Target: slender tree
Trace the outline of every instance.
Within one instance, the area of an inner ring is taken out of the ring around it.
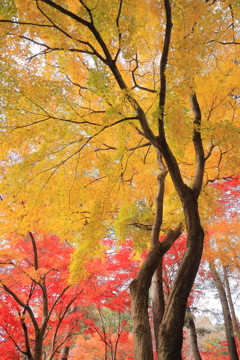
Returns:
[[[230,359],[233,360],[237,360],[239,359],[236,345],[234,335],[233,327],[230,310],[226,293],[221,279],[216,269],[214,262],[210,262],[209,265],[213,278],[216,287],[218,291],[221,304],[223,313],[225,330],[227,341]]]

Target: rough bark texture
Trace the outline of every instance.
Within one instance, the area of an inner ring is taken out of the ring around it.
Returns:
[[[225,290],[223,284],[219,275],[216,269],[214,262],[210,262],[209,265],[213,278],[216,287],[218,291],[221,304],[224,318],[224,323],[226,336],[227,340],[229,355],[231,360],[239,360],[235,341],[233,328],[231,316],[227,298]]]
[[[189,305],[187,308],[186,319],[186,324],[189,329],[190,333],[190,338],[193,355],[195,360],[202,360],[199,350],[198,345],[196,329],[195,324],[193,317],[193,313],[192,315]]]

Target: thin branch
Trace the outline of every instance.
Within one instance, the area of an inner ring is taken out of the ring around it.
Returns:
[[[9,332],[6,326],[3,325],[5,324],[1,324],[1,328],[4,330],[11,340],[16,348],[19,352],[25,355],[28,355],[26,351],[21,350],[21,349],[15,340],[12,334],[12,332]]]
[[[39,330],[39,328],[33,312],[30,306],[23,303],[20,299],[7,285],[3,284],[1,286],[3,287],[5,291],[11,295],[19,305],[25,309],[28,313],[29,314],[33,324],[36,332],[40,331]]]
[[[149,92],[154,93],[158,92],[156,90],[147,88],[142,86],[138,84],[137,84],[135,76],[135,72],[138,68],[139,66],[137,54],[135,59],[134,59],[136,63],[136,65],[134,69],[132,71],[132,79],[134,83],[134,87],[132,88],[136,88]]]
[[[170,45],[171,33],[173,24],[172,23],[171,7],[170,2],[169,0],[164,0],[165,13],[166,17],[166,23],[164,40],[164,44],[161,58],[160,67],[160,85],[159,106],[159,136],[165,137],[164,132],[164,115],[166,96],[166,70],[168,58],[169,49]]]
[[[80,148],[56,165],[43,171],[35,175],[37,176],[41,174],[41,173],[46,172],[53,170],[53,171],[43,186],[44,188],[46,185],[57,170],[69,160],[83,150],[83,148],[87,146],[87,145],[90,141],[101,133],[108,128],[109,128],[115,125],[128,120],[137,119],[134,117],[129,117],[122,119],[118,120],[113,123],[109,125],[104,126],[102,129],[93,135],[89,137],[86,141]]]
[[[36,26],[45,27],[49,27],[53,28],[53,26],[51,25],[45,24],[31,23],[27,22],[17,21],[10,20],[0,19],[0,22],[5,23],[11,23],[19,25],[25,25]]]
[[[38,256],[36,242],[34,237],[32,233],[32,232],[29,231],[29,235],[31,239],[33,249],[34,257],[34,267],[37,272],[38,269]]]
[[[148,231],[152,231],[153,226],[148,224],[143,224],[139,222],[134,222],[127,225],[138,227],[136,228],[143,229]]]
[[[92,52],[88,52],[83,50],[78,52],[90,53],[88,54],[96,55],[101,61],[105,63],[110,60],[112,63],[112,59],[108,49],[102,38],[100,34],[95,27],[92,20],[91,10],[85,5],[83,1],[80,1],[85,8],[89,13],[90,15],[91,21],[89,22],[70,11],[59,5],[55,3],[51,0],[38,0],[41,2],[45,3],[50,6],[54,8],[63,14],[68,16],[89,29],[95,37],[102,49],[106,57],[106,59],[90,44],[91,43],[79,41],[82,43],[89,46],[92,50]]]
[[[63,295],[71,286],[72,285],[68,285],[67,287],[62,290],[62,291],[56,299],[52,305],[49,311],[48,315],[48,319],[49,319],[53,311],[53,310],[60,299]]]
[[[216,145],[215,146],[212,142],[211,145],[206,155],[204,161],[205,159],[205,163],[211,155],[213,150],[214,149]]]
[[[39,0],[39,2],[42,2],[50,6],[55,9],[80,23],[85,26],[88,27],[91,25],[91,22],[87,21],[70,11],[55,3],[51,0]]]
[[[240,45],[240,42],[233,41],[229,42],[220,42],[220,41],[217,43],[224,45]]]
[[[116,24],[118,31],[118,39],[119,45],[118,49],[114,58],[115,63],[116,62],[121,50],[121,42],[122,34],[121,34],[119,21],[121,13],[122,8],[123,0],[120,0],[119,3],[118,13],[116,19]]]
[[[25,322],[25,316],[20,314],[19,312],[19,316],[22,327],[24,334],[26,349],[26,354],[30,360],[31,359],[34,358],[32,357],[30,345],[29,341],[28,330],[27,326]]]
[[[60,327],[62,322],[66,315],[70,307],[73,303],[83,291],[85,289],[83,288],[69,301],[69,303],[65,306],[63,314],[59,317],[59,321],[55,330],[52,342],[52,349],[54,349],[57,335],[59,328]],[[61,293],[56,301],[53,305],[53,307],[51,310],[51,312],[56,305],[59,300],[63,295],[65,291]],[[86,285],[89,280],[88,278],[85,285]],[[69,286],[65,289],[67,290],[70,286]]]
[[[204,171],[204,166],[205,162],[204,153],[200,130],[201,132],[201,112],[199,104],[197,98],[196,93],[192,93],[194,94],[190,94],[190,101],[192,109],[194,115],[194,119],[193,124],[194,122],[193,135],[193,142],[195,151],[196,161],[196,166],[193,184],[193,189],[195,193],[196,197],[198,197],[200,193],[202,186]]]
[[[90,21],[92,25],[94,23],[92,14],[92,10],[85,4],[83,0],[79,0],[79,1],[83,6],[87,12],[90,18]]]
[[[159,150],[160,149],[156,149],[157,157],[157,163],[160,170],[160,172],[158,176],[158,188],[156,198],[156,212],[152,229],[151,238],[152,246],[156,245],[159,241],[160,230],[162,225],[163,213],[163,204],[165,185],[165,179],[167,175],[167,169],[163,161],[162,156]]]

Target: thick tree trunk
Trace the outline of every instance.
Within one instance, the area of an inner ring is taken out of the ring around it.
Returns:
[[[151,282],[152,277],[162,255],[161,252],[161,246],[159,242],[159,246],[153,247],[150,251],[138,274],[137,278],[133,280],[130,286],[131,296],[131,308],[133,329],[134,339],[134,350],[135,360],[153,360],[153,356],[152,341],[151,332],[148,314],[148,308],[149,290]]]
[[[131,298],[131,307],[134,341],[134,350],[135,360],[152,360],[153,358],[152,340],[151,331],[148,314],[148,310],[149,290],[152,278],[155,271],[162,257],[168,250],[173,243],[181,234],[182,225],[181,224],[174,230],[170,230],[165,238],[161,243],[159,242],[151,248],[144,262],[141,267],[137,276],[132,282],[130,286]]]
[[[209,266],[212,274],[215,285],[218,291],[221,304],[224,318],[224,322],[227,341],[230,359],[233,360],[239,360],[239,359],[235,342],[233,329],[231,316],[227,298],[225,290],[222,282],[216,269],[214,262],[209,262]]]
[[[181,360],[182,358],[181,352],[183,339],[182,331],[184,324],[187,301],[198,270],[202,254],[203,247],[204,233],[201,226],[198,211],[197,201],[194,194],[193,190],[186,187],[186,191],[183,200],[186,219],[186,225],[188,234],[187,239],[187,248],[182,260],[173,285],[165,311],[159,333],[159,341],[158,356],[159,360]]]
[[[33,359],[36,360],[40,360],[42,359],[43,343],[43,337],[40,331],[39,330],[39,334],[36,335],[35,339],[34,354]]]
[[[225,266],[223,267],[224,273],[224,279],[229,305],[231,311],[232,321],[234,332],[235,335],[238,341],[238,346],[240,346],[240,333],[238,325],[237,317],[236,316],[233,302],[229,283],[227,271],[227,267]]]
[[[189,329],[190,333],[190,338],[193,355],[195,360],[202,360],[199,350],[197,338],[196,328],[195,325],[192,312],[191,311],[189,306],[187,307],[186,318],[186,324]]]

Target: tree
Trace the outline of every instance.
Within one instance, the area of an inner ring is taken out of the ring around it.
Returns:
[[[189,328],[190,332],[190,337],[193,354],[195,360],[202,360],[202,357],[201,357],[198,345],[197,337],[197,333],[193,315],[189,306],[187,307],[186,318],[186,326]]]
[[[211,224],[208,225],[209,238],[205,250],[205,258],[209,260],[209,265],[213,280],[218,292],[223,313],[226,335],[230,358],[238,359],[236,339],[239,337],[238,325],[233,304],[229,280],[230,273],[238,277],[239,269],[239,221],[238,217],[239,205],[238,197],[239,193],[239,178],[229,179],[215,185],[221,189],[221,195],[218,201],[218,207],[215,216],[215,221]],[[221,271],[223,275],[221,279]]]
[[[231,360],[237,360],[239,359],[237,351],[237,349],[234,336],[233,326],[227,296],[222,282],[220,277],[216,269],[214,262],[213,261],[209,263],[210,270],[211,270],[215,285],[218,291],[220,299],[223,312],[225,329],[227,340],[228,347],[229,351],[229,355]]]
[[[39,360],[43,358],[49,360],[54,359],[64,345],[71,343],[73,335],[78,328],[82,315],[80,311],[76,312],[74,308],[78,305],[84,286],[84,281],[78,285],[72,286],[68,285],[68,269],[72,247],[61,243],[57,237],[53,236],[44,237],[40,239],[30,232],[28,238],[19,237],[6,246],[6,250],[2,249],[0,254],[2,267],[1,274],[1,288],[0,319],[1,337],[0,346],[4,359],[18,359],[22,356],[30,360]]]
[[[203,218],[209,214],[208,207],[214,200],[214,189],[205,187],[208,183],[239,172],[239,157],[234,148],[239,142],[238,31],[239,2],[203,1],[170,4],[169,0],[161,1],[89,1],[16,0],[10,14],[3,10],[5,18],[1,20],[5,41],[2,66],[3,76],[2,85],[7,89],[3,93],[3,177],[1,188],[4,215],[2,225],[6,233],[10,226],[24,232],[31,226],[34,231],[39,227],[79,244],[72,269],[84,270],[84,264],[101,252],[100,239],[113,233],[121,238],[127,234],[133,234],[136,248],[145,248],[147,241],[151,243],[149,252],[136,278],[131,285],[133,328],[136,360],[153,358],[152,341],[148,315],[148,294],[152,278],[164,255],[185,228],[186,234],[186,249],[181,262],[164,312],[158,321],[158,359],[181,360],[182,331],[188,298],[196,275],[202,254],[204,233],[201,225],[199,209]],[[156,283],[161,283],[161,270],[155,274]],[[28,59],[26,70],[22,63],[23,58]],[[163,241],[158,242],[161,234],[167,235]],[[151,241],[146,229],[152,229]]]
[[[78,285],[68,285],[70,259],[74,250],[72,246],[61,241],[55,236],[37,236],[30,233],[27,238],[19,237],[12,239],[6,249],[2,249],[0,254],[2,267],[1,282],[3,291],[1,295],[0,320],[1,336],[0,348],[4,349],[5,359],[18,359],[20,354],[24,354],[31,359],[38,359],[40,355],[35,353],[36,346],[44,358],[49,360],[54,359],[59,355],[67,358],[70,348],[75,341],[75,336],[80,334],[83,336],[97,334],[99,342],[106,346],[105,356],[109,354],[115,359],[120,344],[119,354],[130,350],[130,345],[126,344],[128,338],[132,337],[128,323],[130,316],[130,298],[128,289],[129,283],[136,275],[140,260],[132,260],[132,241],[128,240],[117,250],[115,242],[110,239],[104,239],[103,244],[107,248],[104,258],[95,260],[86,264],[89,279],[82,279]],[[119,272],[119,262],[122,263],[123,268]],[[39,339],[37,335],[42,332],[43,339]]]

